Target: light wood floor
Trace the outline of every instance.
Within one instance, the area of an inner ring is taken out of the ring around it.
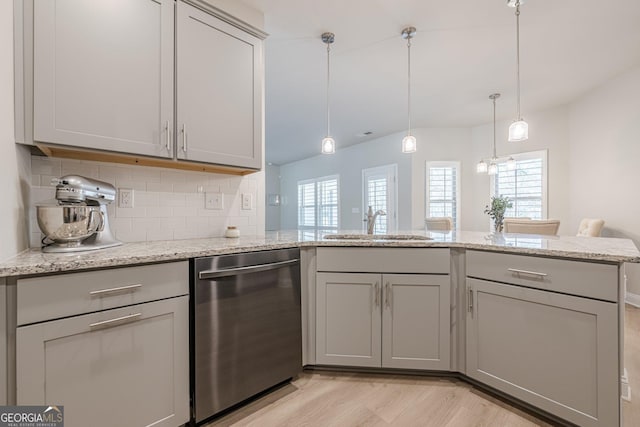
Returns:
[[[546,422],[501,401],[458,379],[379,374],[362,374],[312,371],[302,373],[298,379],[211,423],[206,426],[251,426],[255,427],[296,426],[338,426],[342,427],[359,426],[413,426],[456,427],[479,426],[550,426]],[[624,427],[640,426],[640,309],[627,306],[625,332],[625,361],[632,390],[632,401],[623,403]]]

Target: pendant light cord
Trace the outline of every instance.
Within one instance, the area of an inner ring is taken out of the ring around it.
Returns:
[[[496,98],[495,95],[492,99],[493,103],[493,159],[497,159],[496,150]]]
[[[516,17],[516,37],[517,51],[516,49],[517,67],[517,120],[520,121],[521,119],[520,104],[520,33],[519,29],[520,7],[520,1],[518,0],[516,2],[516,9],[515,13]]]
[[[408,105],[408,135],[411,135],[411,40],[411,36],[407,36],[408,58],[408,95],[407,99]]]
[[[330,129],[330,47],[330,43],[327,43],[327,91],[326,93],[327,103],[326,107],[327,111],[327,137],[331,136]]]

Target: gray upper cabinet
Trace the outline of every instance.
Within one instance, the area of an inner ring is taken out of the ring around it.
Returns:
[[[208,162],[252,168],[260,168],[262,163],[262,40],[193,6],[179,2],[177,12],[177,46],[176,50],[177,92],[178,159]]]
[[[153,156],[172,157],[171,145],[167,144],[173,120],[174,0],[102,0],[89,2],[76,0],[34,1],[33,64],[33,122],[34,140],[81,147]]]
[[[263,42],[265,33],[201,0],[73,0],[15,1],[16,115],[16,141],[26,143],[36,143],[46,154],[59,155],[85,153],[83,158],[110,161],[141,164],[199,170],[211,170],[213,165],[228,173],[249,173],[263,166]]]

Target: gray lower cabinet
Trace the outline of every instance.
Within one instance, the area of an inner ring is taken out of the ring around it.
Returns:
[[[479,381],[580,426],[618,426],[620,421],[618,341],[618,307],[616,303],[471,278],[467,278],[468,301],[467,322],[467,375]],[[530,280],[538,286],[544,285],[543,280]]]
[[[17,325],[16,332],[16,395],[18,405],[64,405],[66,427],[155,426],[175,427],[189,421],[189,342],[188,261],[175,262],[17,279],[16,288]]]
[[[316,275],[316,364],[437,370],[448,370],[450,365],[449,275],[403,274],[321,273]]]

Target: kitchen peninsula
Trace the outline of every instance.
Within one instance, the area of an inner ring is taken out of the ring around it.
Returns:
[[[168,415],[166,405],[146,400],[146,414],[155,411],[154,418],[134,418],[142,423],[165,419],[160,425],[176,426],[188,421],[188,309],[189,260],[204,256],[300,247],[303,366],[400,369],[416,372],[451,372],[542,413],[552,419],[587,426],[621,425],[620,402],[622,363],[625,262],[640,263],[640,253],[630,240],[623,239],[466,232],[406,232],[400,241],[389,238],[326,239],[323,232],[289,231],[270,233],[263,237],[218,238],[132,243],[119,247],[79,254],[47,254],[31,249],[0,265],[0,285],[9,316],[3,335],[8,347],[1,354],[8,357],[7,403],[46,403],[44,361],[61,367],[68,352],[45,354],[44,343],[57,337],[88,336],[93,332],[71,331],[81,325],[68,325],[69,330],[37,329],[37,325],[67,321],[73,315],[99,327],[105,322],[96,310],[115,313],[123,328],[137,325],[151,351],[167,355],[144,363],[162,372],[173,372],[174,377],[162,376],[160,388],[173,384],[162,396],[174,406]],[[76,297],[100,284],[117,291],[110,298]],[[162,328],[143,316],[161,319],[174,332],[171,340],[163,340]],[[92,384],[91,372],[79,370],[75,379],[82,384]],[[117,290],[140,285],[126,294]],[[35,371],[24,366],[43,366]],[[69,343],[75,349],[81,348],[79,343]]]

